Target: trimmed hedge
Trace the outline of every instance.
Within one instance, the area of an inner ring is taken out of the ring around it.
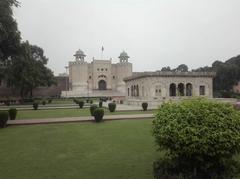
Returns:
[[[115,112],[116,108],[116,103],[109,103],[108,106],[110,112]]]
[[[104,114],[104,109],[100,108],[96,108],[94,111],[94,118],[96,122],[101,122],[103,118]]]
[[[94,116],[94,111],[99,107],[95,104],[94,104],[90,106],[90,110],[91,116]]]
[[[9,108],[9,112],[8,110],[10,120],[15,120],[16,118],[17,113],[17,109],[15,108],[11,108],[10,110]]]
[[[42,105],[46,105],[46,101],[44,101],[46,100],[42,101]]]
[[[9,115],[8,112],[4,111],[0,111],[0,128],[5,128],[8,120]]]
[[[81,108],[82,109],[84,105],[84,101],[80,100],[82,101],[78,101],[79,108]]]
[[[148,103],[144,102],[146,103],[142,103],[142,105],[143,111],[147,111],[148,105]]]

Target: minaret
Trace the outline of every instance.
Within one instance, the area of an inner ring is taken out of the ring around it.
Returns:
[[[120,61],[120,63],[117,63],[116,69],[117,75],[117,91],[118,91],[124,94],[126,91],[126,86],[124,81],[122,80],[126,77],[132,76],[132,64],[128,62],[129,57],[130,58],[126,52],[124,50],[120,55],[119,57]]]
[[[80,61],[84,62],[84,59],[86,56],[83,51],[79,49],[80,50],[76,51],[75,55],[74,53],[75,59],[76,61]]]
[[[120,63],[127,62],[128,62],[128,58],[130,58],[126,52],[124,50],[120,55],[119,57],[120,61]]]
[[[77,52],[73,55],[75,56],[75,61],[73,62],[69,62],[69,80],[71,84],[72,87],[72,91],[74,91],[74,96],[85,95],[87,95],[87,91],[88,85],[87,81],[88,79],[88,63],[84,61],[84,59],[86,56],[83,51],[79,49],[79,50],[75,51]]]

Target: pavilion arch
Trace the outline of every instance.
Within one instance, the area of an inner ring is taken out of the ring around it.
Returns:
[[[186,96],[192,96],[193,95],[193,91],[192,93],[193,89],[193,85],[191,83],[187,83],[186,86]]]
[[[136,96],[139,96],[139,85],[137,85],[136,88]]]
[[[184,96],[184,84],[183,83],[179,83],[178,86],[177,90],[178,88],[178,96]]]
[[[133,86],[131,86],[131,98],[133,95]]]
[[[169,95],[172,96],[176,96],[176,84],[175,83],[171,83],[169,89]]]

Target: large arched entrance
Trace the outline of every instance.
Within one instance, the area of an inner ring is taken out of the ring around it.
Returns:
[[[107,85],[106,81],[102,80],[101,79],[98,83],[98,89],[101,90],[106,90],[107,89]]]

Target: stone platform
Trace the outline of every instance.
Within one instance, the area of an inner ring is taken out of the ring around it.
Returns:
[[[112,90],[88,90],[90,91],[85,90],[87,91],[82,92],[84,91],[62,91],[61,96],[62,97],[66,98],[75,97],[125,97],[125,94],[122,93],[118,91]]]

